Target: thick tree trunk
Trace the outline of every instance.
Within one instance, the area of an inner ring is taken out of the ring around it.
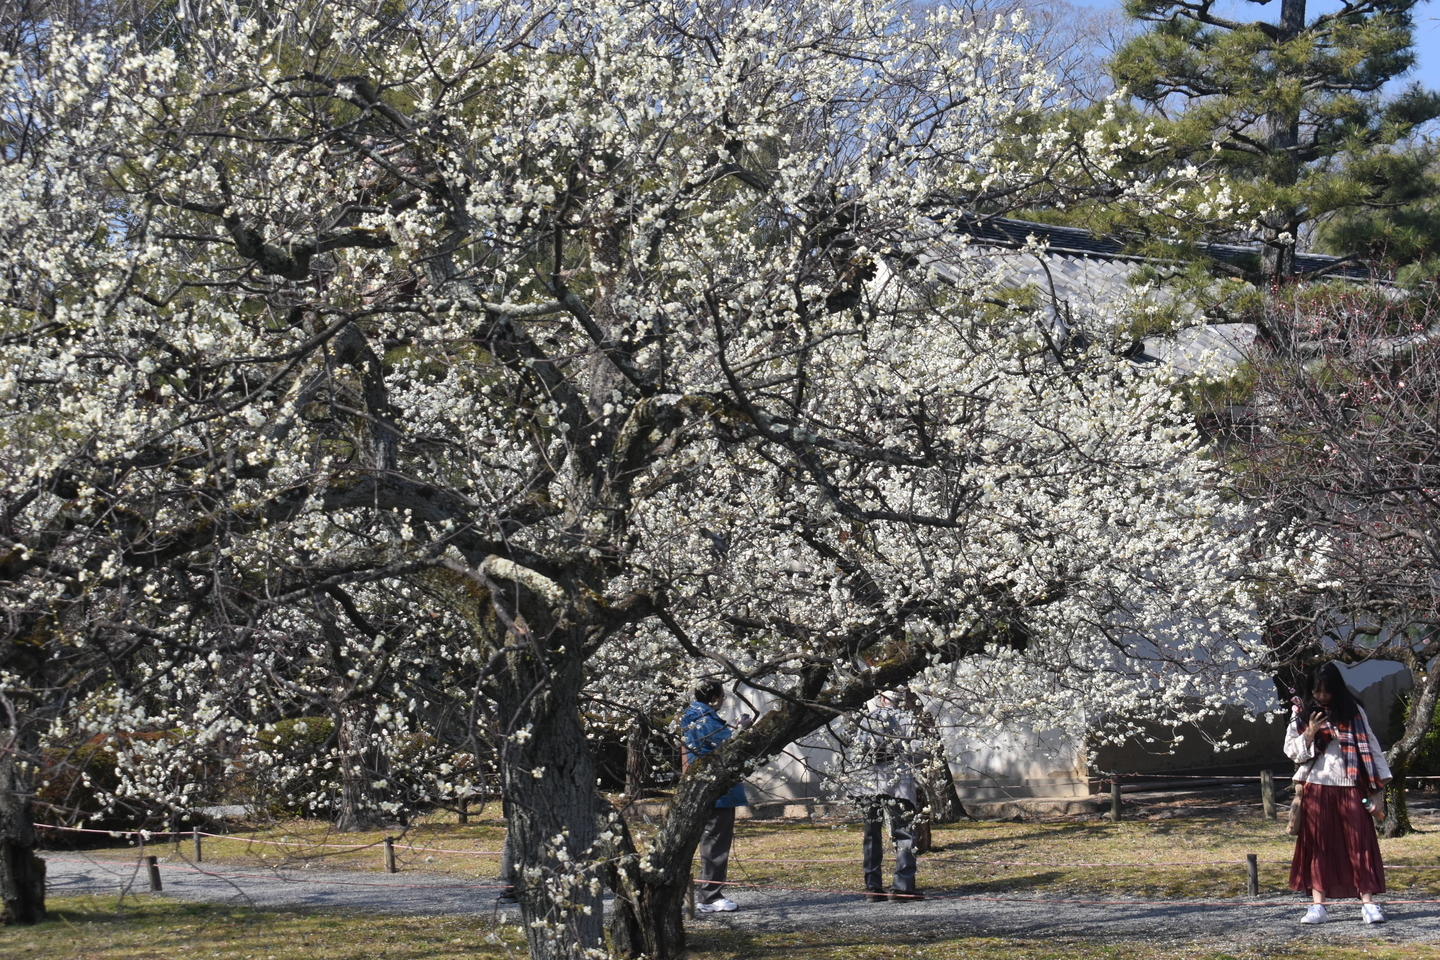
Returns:
[[[925,801],[929,808],[927,819],[930,823],[946,824],[958,822],[969,817],[960,799],[948,762],[941,747],[929,760],[922,769],[920,778]]]
[[[1297,208],[1292,204],[1285,208],[1266,211],[1261,214],[1262,234],[1261,269],[1264,284],[1272,289],[1290,280],[1294,272],[1297,223],[1301,220]],[[1297,152],[1300,132],[1300,114],[1298,105],[1276,103],[1267,117],[1267,134],[1268,168],[1265,175],[1272,186],[1291,187],[1299,181],[1302,166]],[[1277,46],[1290,42],[1300,35],[1305,26],[1307,0],[1282,0]],[[1284,56],[1276,58],[1277,62],[1285,62]]]
[[[509,818],[508,826],[515,858],[516,886],[529,944],[531,960],[578,960],[603,947],[603,900],[596,879],[597,821],[601,813],[594,766],[578,707],[583,674],[577,662],[552,663],[547,676],[533,678],[537,683],[507,683],[500,699],[501,714],[512,717],[509,739],[501,753],[501,773]]]
[[[483,690],[495,703],[499,770],[515,889],[532,960],[578,960],[604,954],[604,922],[599,863],[610,843],[600,843],[601,801],[596,789],[596,766],[586,737],[580,707],[587,653],[587,626],[576,617],[557,620],[557,611],[574,616],[577,612],[552,596],[541,596],[518,580],[540,581],[516,567],[517,580],[491,579],[487,574],[436,570],[429,574],[428,585],[471,625],[471,642],[492,654],[492,673]]]
[[[383,826],[384,821],[371,785],[376,775],[368,762],[369,743],[364,720],[355,704],[344,704],[340,710],[338,739],[341,753],[341,782],[340,807],[336,822],[336,829],[343,832],[373,830]]]
[[[45,861],[35,856],[36,838],[31,801],[32,784],[17,759],[28,751],[16,750],[13,735],[8,743],[0,744],[0,808],[0,895],[3,899],[0,924],[35,924],[45,918]]]
[[[1404,732],[1386,753],[1394,777],[1387,792],[1387,812],[1381,828],[1384,836],[1388,838],[1403,836],[1415,831],[1409,819],[1406,800],[1405,779],[1410,761],[1430,730],[1440,696],[1440,658],[1433,658],[1430,663],[1414,662],[1408,664],[1414,685],[1406,714]]]
[[[928,823],[951,824],[969,816],[961,803],[936,719],[912,696],[907,703],[928,745],[928,753],[918,773],[928,811],[925,816]]]
[[[1386,814],[1380,825],[1381,834],[1387,838],[1401,837],[1414,832],[1408,813],[1406,793],[1406,775],[1409,757],[1396,757],[1391,764],[1392,771],[1394,778],[1386,791]]]
[[[689,854],[678,854],[658,864],[652,855],[647,861],[648,869],[642,871],[639,857],[628,829],[617,814],[612,817],[609,828],[614,837],[614,848],[606,873],[607,884],[614,894],[609,926],[612,948],[618,957],[673,960],[685,953],[686,943],[683,915],[689,892],[690,862],[704,822],[700,808],[677,798],[684,810],[673,807],[667,816],[666,825],[695,823],[694,838],[688,845]]]

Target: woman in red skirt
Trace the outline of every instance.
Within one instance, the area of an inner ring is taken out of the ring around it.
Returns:
[[[1349,690],[1337,666],[1331,662],[1316,672],[1311,699],[1287,726],[1285,753],[1301,765],[1293,778],[1302,798],[1302,821],[1292,861],[1289,888],[1312,893],[1313,903],[1301,922],[1311,924],[1328,922],[1327,903],[1330,899],[1357,897],[1362,901],[1362,922],[1369,924],[1386,920],[1372,896],[1387,889],[1373,817],[1380,815],[1384,788],[1391,778],[1390,769],[1364,713]]]

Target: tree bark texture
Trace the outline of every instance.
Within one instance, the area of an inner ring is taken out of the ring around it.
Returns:
[[[531,960],[580,960],[604,949],[603,901],[597,860],[606,846],[598,842],[602,804],[596,788],[596,769],[580,710],[590,629],[598,629],[576,609],[539,596],[519,583],[488,578],[477,572],[435,571],[426,579],[432,589],[470,623],[471,635],[465,640],[490,653],[491,675],[483,685],[495,705],[500,747],[498,761],[516,889]]]
[[[1395,757],[1391,763],[1391,767],[1394,778],[1385,792],[1385,816],[1380,825],[1381,834],[1387,838],[1401,837],[1414,832],[1408,813],[1406,794],[1406,775],[1409,757]]]
[[[0,924],[33,924],[45,918],[45,861],[35,855],[36,838],[31,801],[32,787],[29,776],[21,770],[16,758],[18,751],[8,748],[0,756],[0,895],[3,899],[3,908],[0,912]]]
[[[500,704],[503,715],[513,718],[510,729],[529,733],[518,738],[513,731],[501,754],[501,775],[509,812],[508,826],[516,863],[516,884],[532,960],[581,960],[586,951],[603,948],[603,902],[593,861],[601,805],[596,789],[596,770],[577,705],[584,678],[578,662],[551,663],[549,671],[536,662],[511,665],[530,667],[504,688]]]
[[[340,710],[339,737],[342,753],[340,808],[336,823],[337,830],[344,832],[372,830],[383,825],[384,819],[378,807],[371,783],[376,773],[369,768],[368,739],[364,720],[355,704],[344,704]]]
[[[929,808],[927,818],[930,823],[949,824],[969,817],[959,797],[951,770],[941,748],[924,767],[920,779],[925,801]]]
[[[1384,836],[1388,838],[1403,836],[1415,831],[1408,817],[1405,780],[1410,761],[1431,728],[1437,703],[1440,699],[1440,659],[1432,658],[1428,663],[1417,659],[1409,665],[1414,686],[1406,716],[1404,732],[1386,754],[1394,777],[1386,794],[1387,812],[1381,828]]]

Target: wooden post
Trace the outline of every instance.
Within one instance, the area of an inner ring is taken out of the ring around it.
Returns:
[[[1111,818],[1113,822],[1119,822],[1122,818],[1121,786],[1118,780],[1113,780],[1111,784]]]
[[[145,858],[147,864],[150,890],[154,892],[160,892],[162,889],[162,883],[158,866],[157,857],[152,855]]]
[[[693,920],[696,915],[696,895],[693,871],[687,882],[688,892],[685,914],[687,918]]]
[[[1247,894],[1250,896],[1258,896],[1259,891],[1257,854],[1251,853],[1246,855],[1247,865]]]
[[[398,872],[396,864],[394,848],[394,839],[388,836],[384,838],[385,864],[385,872],[392,874]]]
[[[1273,773],[1269,770],[1261,770],[1261,796],[1264,816],[1269,819],[1277,819],[1278,814],[1275,799],[1275,791]]]
[[[196,863],[202,862],[202,842],[200,829],[197,827],[192,830],[193,850],[193,858]]]

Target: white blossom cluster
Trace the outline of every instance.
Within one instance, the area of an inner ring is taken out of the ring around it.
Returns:
[[[557,956],[565,939],[593,948],[598,898],[588,782],[563,809],[560,782],[594,773],[556,733],[577,709],[599,724],[672,712],[696,676],[744,677],[794,704],[908,670],[932,697],[961,697],[977,719],[1195,716],[1236,696],[1238,670],[1253,664],[1247,600],[1235,585],[1242,513],[1216,494],[1173,386],[1112,356],[1112,317],[1082,318],[1088,343],[1048,340],[1032,314],[989,297],[995,277],[940,283],[918,255],[965,243],[954,217],[965,209],[1068,202],[1089,189],[1145,204],[1191,189],[1186,178],[1122,181],[1116,158],[1150,143],[1144,129],[1018,146],[1015,120],[1048,101],[1047,79],[1026,50],[1022,24],[960,7],[836,3],[530,3],[485,0],[400,17],[361,5],[248,7],[219,2],[171,47],[147,48],[132,34],[47,32],[43,43],[0,62],[0,111],[15,130],[0,161],[0,215],[7,241],[0,296],[0,585],[9,619],[3,668],[11,732],[36,752],[97,737],[116,746],[121,795],[183,811],[245,793],[281,808],[390,816],[483,793],[490,765],[528,812],[524,868],[535,872],[531,950]]]

